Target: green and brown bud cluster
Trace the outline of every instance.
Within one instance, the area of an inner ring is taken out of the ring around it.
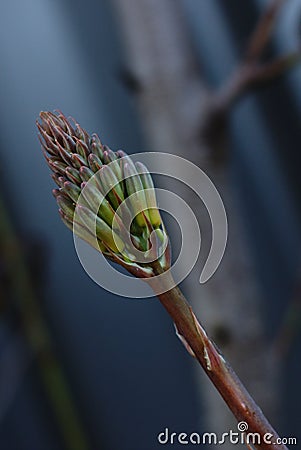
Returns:
[[[69,120],[61,113],[41,112],[37,125],[39,132],[39,137],[47,163],[52,171],[52,177],[58,187],[52,191],[56,199],[61,217],[66,226],[106,256],[120,263],[135,265],[135,257],[131,248],[134,244],[136,249],[149,254],[154,243],[150,238],[154,230],[158,241],[164,242],[165,233],[160,214],[158,210],[152,178],[147,169],[142,163],[134,163],[126,153],[120,150],[115,152],[103,144],[95,133],[91,136],[74,121]],[[134,218],[130,223],[130,246],[124,238],[123,227],[129,217]],[[169,264],[168,250],[162,257],[162,265],[165,269]]]

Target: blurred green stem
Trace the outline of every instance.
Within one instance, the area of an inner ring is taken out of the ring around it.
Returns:
[[[65,444],[65,448],[69,450],[88,450],[89,447],[86,440],[79,417],[78,417],[69,387],[59,363],[54,353],[50,335],[48,330],[40,308],[39,301],[35,293],[30,274],[27,269],[20,243],[15,232],[2,198],[0,196],[0,246],[8,275],[10,287],[17,306],[17,310],[21,318],[25,335],[28,343],[36,356],[41,377],[44,384],[46,393],[53,410]]]

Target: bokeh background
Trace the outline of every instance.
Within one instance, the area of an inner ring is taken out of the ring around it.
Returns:
[[[127,73],[127,59],[113,2],[109,0],[59,0],[12,0],[2,4],[0,19],[0,180],[1,190],[0,231],[0,448],[4,450],[62,450],[66,449],[141,450],[160,448],[155,436],[167,426],[176,431],[203,431],[206,418],[195,376],[195,364],[176,338],[169,318],[155,299],[142,301],[117,297],[101,289],[86,275],[77,258],[71,234],[60,221],[51,191],[53,185],[37,139],[35,121],[39,111],[59,109],[75,118],[90,132],[98,132],[104,142],[114,149],[122,148],[129,153],[149,150],[150,146],[143,129],[133,90],[134,81]],[[231,170],[233,184],[238,196],[259,284],[266,300],[262,307],[269,337],[276,336],[287,310],[287,305],[292,302],[288,349],[285,356],[285,370],[280,384],[282,403],[278,423],[281,436],[300,436],[300,381],[301,373],[298,322],[301,327],[298,288],[300,281],[300,261],[301,65],[297,65],[282,77],[260,90],[247,93],[231,110],[229,130],[232,155]],[[217,87],[230,75],[241,56],[248,37],[267,2],[263,0],[179,0],[182,18],[206,80],[213,87]],[[289,0],[279,16],[267,56],[275,56],[300,46],[301,1]],[[66,396],[72,399],[72,413]],[[62,372],[67,386],[60,383]]]

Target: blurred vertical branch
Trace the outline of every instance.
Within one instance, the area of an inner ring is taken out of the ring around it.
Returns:
[[[288,304],[286,311],[284,315],[282,324],[277,334],[275,339],[274,346],[275,356],[283,361],[284,365],[288,355],[290,351],[294,346],[295,342],[300,335],[301,331],[301,270],[299,269],[295,286],[292,296]]]
[[[65,448],[71,450],[85,450],[89,448],[68,385],[58,360],[54,353],[52,341],[40,308],[39,299],[35,292],[33,280],[25,261],[22,244],[15,232],[2,198],[0,196],[0,252],[2,269],[5,273],[6,283],[6,289],[9,293],[9,298],[14,300],[13,308],[16,312],[22,325],[22,330],[33,355],[37,360],[41,378],[48,398],[64,441]],[[2,292],[1,299],[2,315],[4,312],[5,292]]]
[[[232,76],[217,92],[213,92],[207,86],[195,55],[178,0],[112,0],[118,16],[126,54],[128,80],[134,81],[137,104],[150,146],[154,151],[168,151],[188,158],[199,165],[212,179],[222,196],[225,204],[230,226],[229,244],[221,267],[210,281],[200,287],[198,280],[199,273],[194,272],[186,289],[187,296],[193,303],[197,313],[201,310],[206,326],[213,338],[222,348],[238,373],[269,417],[275,416],[279,394],[276,390],[279,366],[272,356],[269,344],[266,340],[260,309],[260,295],[240,218],[240,212],[237,205],[228,171],[226,124],[228,111],[235,101],[250,88],[268,81],[279,75],[299,59],[300,55],[298,51],[262,65],[260,59],[274,25],[276,16],[284,0],[271,2],[251,37],[245,57]],[[207,383],[201,394],[206,401],[206,416],[210,429],[221,433],[232,427],[232,418],[212,388]],[[197,214],[208,246],[210,234],[205,215],[199,210]],[[191,206],[192,201],[183,190],[183,196]],[[200,207],[195,205],[194,212]]]

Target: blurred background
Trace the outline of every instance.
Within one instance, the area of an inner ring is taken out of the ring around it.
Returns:
[[[300,49],[301,0],[274,3],[264,0],[196,0],[59,0],[12,0],[2,5],[0,20],[0,186],[0,448],[4,450],[149,450],[158,448],[157,435],[167,427],[176,432],[228,430],[232,423],[219,415],[226,407],[217,405],[200,370],[176,337],[170,320],[158,301],[119,298],[101,289],[86,275],[77,258],[71,234],[60,221],[51,191],[53,185],[38,142],[35,121],[40,111],[59,109],[75,118],[88,132],[95,132],[113,149],[121,148],[129,153],[153,150],[174,152],[192,160],[210,174],[225,202],[230,229],[228,249],[217,275],[195,300],[196,278],[186,281],[184,288],[211,333],[261,405],[267,403],[268,414],[282,436],[300,437],[301,367],[300,363],[301,291],[300,266],[301,64],[293,60],[279,66],[278,58]],[[258,20],[271,3],[281,5],[271,35],[259,56],[248,45]],[[257,65],[257,56],[268,71],[239,85],[248,63]],[[178,443],[165,447],[182,448]],[[254,375],[248,364],[258,370]],[[236,249],[236,241],[245,242]]]

